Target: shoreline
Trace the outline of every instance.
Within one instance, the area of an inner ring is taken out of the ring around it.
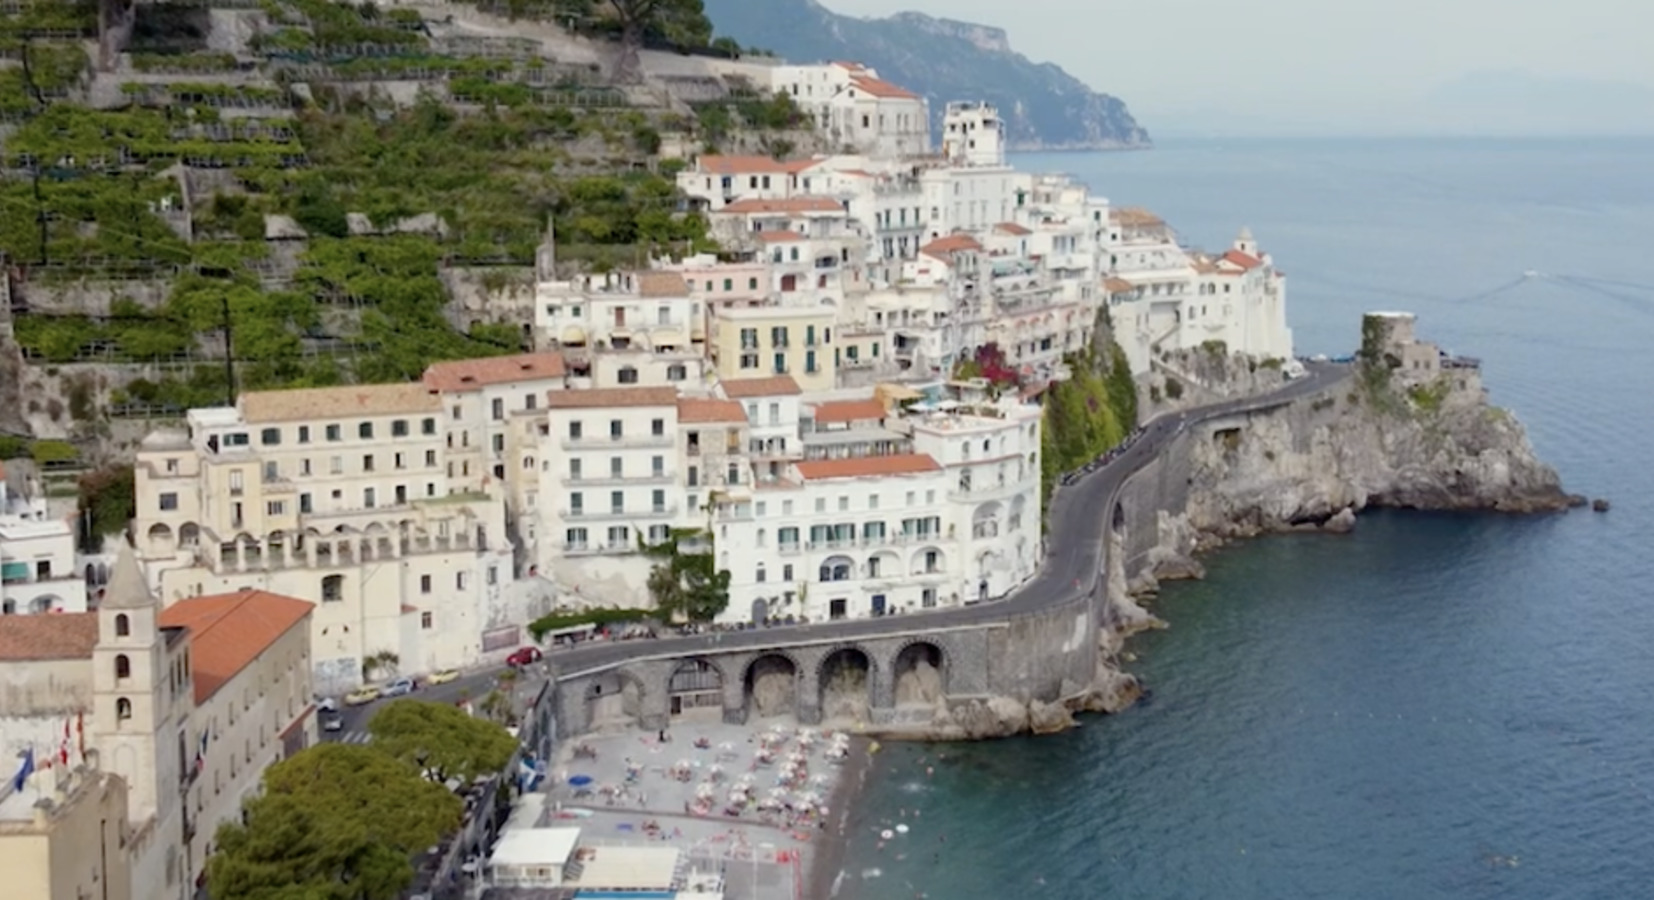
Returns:
[[[865,737],[852,737],[850,754],[840,768],[840,776],[829,797],[829,815],[822,839],[811,859],[801,900],[826,900],[834,895],[836,883],[843,870],[849,843],[847,828],[851,810],[863,795],[878,742]]]

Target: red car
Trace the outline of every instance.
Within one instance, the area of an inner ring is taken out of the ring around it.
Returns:
[[[515,667],[525,666],[541,660],[543,654],[537,647],[526,646],[518,649],[508,656],[507,661],[508,665]]]

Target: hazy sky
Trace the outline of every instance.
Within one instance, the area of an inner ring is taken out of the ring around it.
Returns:
[[[1339,130],[1391,130],[1409,116],[1428,119],[1416,102],[1437,87],[1476,72],[1524,70],[1542,78],[1618,82],[1617,113],[1604,109],[1602,115],[1624,119],[1627,99],[1648,91],[1649,111],[1654,111],[1654,57],[1647,45],[1654,28],[1654,0],[1133,0],[817,0],[837,12],[878,16],[905,9],[1006,28],[1013,48],[1036,60],[1055,62],[1094,87],[1121,96],[1152,131],[1157,124],[1189,130],[1185,122],[1247,120],[1293,127],[1317,121]],[[1520,107],[1524,90],[1506,87],[1503,105]],[[1499,114],[1506,119],[1522,118],[1518,107]],[[1591,95],[1595,86],[1574,84],[1570,87]],[[1497,88],[1481,82],[1483,93]]]

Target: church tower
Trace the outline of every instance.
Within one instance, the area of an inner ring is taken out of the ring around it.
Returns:
[[[1233,249],[1255,258],[1259,258],[1258,246],[1249,227],[1243,226],[1233,244]]]
[[[138,825],[155,816],[165,818],[177,801],[181,774],[176,746],[180,724],[175,718],[179,693],[189,690],[187,659],[182,653],[173,653],[172,638],[182,644],[181,636],[169,634],[158,625],[160,606],[150,592],[130,546],[121,547],[98,611],[99,637],[93,651],[93,703],[88,742],[98,748],[104,768],[127,781],[130,817]]]

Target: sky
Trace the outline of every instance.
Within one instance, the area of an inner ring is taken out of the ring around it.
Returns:
[[[1451,133],[1460,131],[1654,133],[1654,54],[1646,49],[1654,27],[1654,0],[1165,0],[817,0],[836,12],[876,16],[906,9],[1006,28],[1013,48],[1037,61],[1053,61],[1096,89],[1119,96],[1150,131],[1241,133]]]

